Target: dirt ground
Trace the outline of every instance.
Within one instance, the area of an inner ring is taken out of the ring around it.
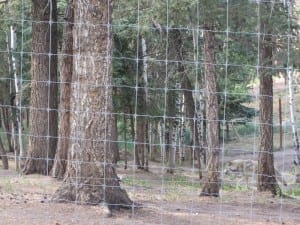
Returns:
[[[61,183],[53,178],[38,175],[20,176],[13,169],[6,171],[0,169],[0,225],[87,225],[118,224],[122,225],[131,224],[164,224],[169,225],[182,224],[218,224],[222,225],[237,224],[284,224],[295,225],[300,224],[300,199],[273,197],[266,193],[259,193],[254,188],[239,190],[233,189],[222,190],[220,198],[206,197],[199,197],[200,189],[196,171],[187,167],[176,170],[175,176],[167,175],[163,170],[160,164],[151,162],[152,167],[150,172],[129,169],[125,170],[120,165],[117,169],[118,173],[122,178],[121,184],[128,192],[132,200],[143,205],[141,209],[113,211],[112,217],[107,217],[103,206],[87,206],[72,204],[53,203],[50,199],[52,195]],[[280,152],[276,154],[277,162],[281,162]],[[286,164],[292,159],[286,159]]]

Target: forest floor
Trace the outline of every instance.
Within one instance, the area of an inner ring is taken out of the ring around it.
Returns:
[[[108,218],[102,206],[92,206],[56,203],[51,202],[51,197],[57,188],[61,185],[61,181],[46,176],[34,175],[20,176],[14,169],[14,162],[10,159],[10,170],[4,170],[0,167],[0,225],[118,225],[141,224],[145,225],[152,224],[178,225],[190,224],[200,225],[218,224],[222,225],[237,224],[275,224],[296,225],[300,224],[300,185],[295,183],[295,169],[292,162],[294,156],[291,135],[286,135],[284,139],[284,149],[280,151],[276,151],[274,160],[276,168],[282,173],[288,183],[287,187],[281,187],[284,193],[293,196],[293,191],[298,192],[292,197],[274,197],[267,193],[260,193],[255,188],[255,180],[251,180],[249,189],[242,183],[236,185],[240,178],[227,176],[222,173],[222,187],[219,198],[209,197],[199,197],[201,187],[196,166],[192,166],[189,162],[176,170],[174,175],[167,174],[164,165],[150,161],[150,172],[129,168],[125,170],[122,165],[117,166],[117,173],[122,179],[121,186],[126,190],[133,201],[142,204],[142,209],[113,211],[112,217]],[[251,137],[231,137],[235,140],[224,143],[224,153],[221,158],[222,165],[227,162],[234,159],[257,159],[258,140],[256,136]],[[274,87],[280,93],[285,88],[282,82],[277,82]],[[274,133],[274,147],[278,150],[278,133]],[[276,106],[278,102],[274,102],[274,118],[277,118]],[[283,104],[287,107],[287,99]],[[257,92],[257,87],[252,90]]]
[[[236,178],[231,179],[224,177],[223,187],[219,198],[209,197],[198,197],[201,190],[196,169],[189,167],[181,167],[176,170],[174,175],[167,175],[159,163],[151,162],[150,172],[130,169],[125,170],[122,165],[117,167],[118,174],[122,177],[121,186],[126,189],[133,201],[143,204],[141,209],[113,211],[112,217],[106,217],[105,210],[100,206],[88,206],[71,204],[54,203],[50,201],[52,195],[62,182],[53,178],[37,175],[20,176],[13,169],[5,170],[0,169],[0,225],[79,225],[118,224],[122,225],[131,224],[166,224],[170,225],[181,224],[218,224],[222,225],[237,224],[284,224],[295,225],[300,224],[300,198],[282,197],[273,197],[267,193],[258,193],[252,184],[249,190],[245,187],[236,187]],[[288,151],[284,153],[286,166],[283,167],[288,175],[291,170],[292,151]],[[275,164],[282,168],[282,152],[276,152],[275,157]],[[284,191],[293,185],[292,177],[288,182],[288,187],[282,187]],[[247,157],[247,154],[236,155],[230,159]]]

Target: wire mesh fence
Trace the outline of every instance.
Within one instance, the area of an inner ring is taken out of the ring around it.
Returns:
[[[61,0],[19,1],[0,1],[1,22],[0,45],[0,106],[1,110],[0,147],[1,162],[0,177],[0,206],[1,224],[267,224],[299,224],[300,158],[298,131],[299,25],[299,1],[244,1],[168,0],[161,1],[139,0]]]

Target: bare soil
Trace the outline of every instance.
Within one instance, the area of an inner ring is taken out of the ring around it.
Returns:
[[[122,225],[131,224],[220,224],[224,225],[235,224],[300,224],[300,199],[274,197],[267,193],[259,193],[254,188],[241,190],[222,190],[220,198],[208,197],[199,197],[200,187],[195,168],[185,167],[176,170],[176,175],[167,175],[159,163],[152,163],[151,172],[130,169],[124,170],[122,166],[117,167],[118,174],[122,177],[122,185],[128,192],[132,200],[143,205],[138,209],[113,211],[112,216],[108,218],[104,206],[93,206],[79,205],[74,203],[66,204],[50,202],[52,195],[62,182],[53,178],[37,175],[20,176],[12,169],[7,171],[0,169],[0,224],[23,225],[77,225],[118,224]],[[241,154],[234,157],[241,157]]]

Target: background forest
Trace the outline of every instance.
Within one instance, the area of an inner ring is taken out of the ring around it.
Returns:
[[[237,192],[239,196],[253,195],[253,190],[278,196],[278,206],[284,196],[292,198],[293,202],[287,202],[287,208],[299,204],[300,187],[300,155],[298,131],[299,106],[298,93],[300,59],[299,44],[299,12],[300,2],[291,0],[254,1],[250,0],[167,0],[163,1],[147,0],[21,0],[0,0],[0,121],[0,142],[1,168],[32,179],[31,174],[39,174],[51,179],[53,189],[45,190],[50,201],[67,203],[72,202],[94,205],[104,202],[111,213],[116,209],[125,208],[134,211],[142,205],[167,203],[178,200],[179,192],[205,196],[223,197]],[[245,171],[228,176],[224,171],[230,161],[244,159],[258,161],[257,169],[251,169],[252,187],[236,178],[245,177]],[[287,181],[287,187],[282,186],[276,177],[277,169]],[[291,225],[295,221],[293,215],[282,214],[281,220],[286,216]],[[189,194],[187,198],[181,197],[184,207],[189,209]],[[0,180],[0,190],[6,184]],[[163,198],[157,197],[158,191]]]

